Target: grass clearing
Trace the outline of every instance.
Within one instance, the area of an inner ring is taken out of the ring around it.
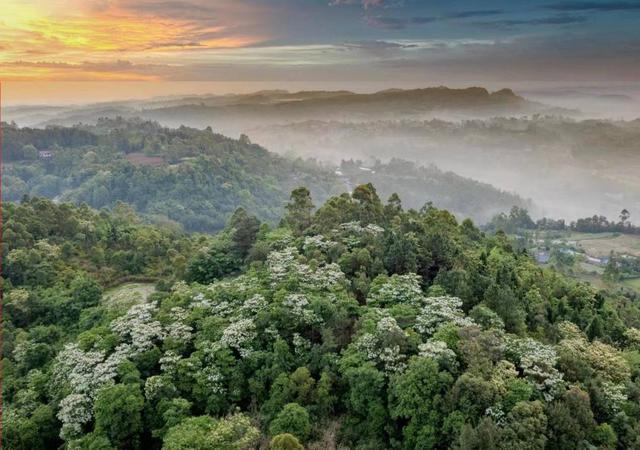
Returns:
[[[125,309],[137,304],[146,302],[148,297],[155,291],[155,285],[152,283],[125,283],[119,286],[109,289],[104,292],[102,300],[103,304],[112,309]]]
[[[634,278],[632,279],[626,279],[622,281],[622,284],[627,287],[637,291],[638,292],[640,292],[640,278]]]

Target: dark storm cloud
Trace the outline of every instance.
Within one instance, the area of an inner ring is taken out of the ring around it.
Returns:
[[[365,18],[367,24],[378,27],[395,30],[399,30],[404,29],[412,25],[424,25],[440,21],[450,21],[450,20],[489,16],[501,14],[502,10],[471,10],[456,12],[437,17],[424,16],[402,17],[394,17],[375,15],[367,15]]]
[[[342,48],[349,51],[360,52],[364,54],[382,58],[392,57],[399,51],[414,49],[418,47],[418,45],[413,43],[403,43],[384,41],[358,41],[354,42],[347,42],[342,44]]]
[[[562,2],[545,5],[545,8],[560,11],[600,11],[604,12],[611,11],[640,10],[640,1],[628,2],[618,2],[620,1],[608,2],[582,1],[568,1],[566,2]]]
[[[380,7],[396,6],[401,4],[403,2],[400,0],[333,0],[329,2],[329,6],[352,5],[361,5],[365,9]]]
[[[564,25],[576,24],[586,22],[587,18],[582,16],[568,16],[565,15],[561,16],[548,17],[528,19],[513,19],[476,22],[477,25],[488,27],[499,27],[506,28],[526,26]]]
[[[505,11],[498,9],[491,9],[489,10],[473,10],[463,11],[451,13],[446,15],[445,18],[454,19],[461,19],[468,18],[489,16],[502,14]]]
[[[401,30],[406,28],[411,25],[422,25],[434,22],[439,19],[432,17],[413,17],[403,18],[395,17],[373,16],[365,16],[365,20],[369,25],[377,27],[394,30]]]
[[[382,41],[358,41],[356,42],[348,42],[343,44],[343,46],[350,49],[371,50],[381,50],[398,49],[415,48],[417,44],[406,44],[394,42]]]

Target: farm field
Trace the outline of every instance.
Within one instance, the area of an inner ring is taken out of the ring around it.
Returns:
[[[636,235],[625,235],[613,233],[600,233],[596,234],[584,233],[572,233],[565,239],[568,241],[576,241],[578,247],[583,248],[588,255],[598,257],[604,257],[609,255],[611,251],[621,254],[628,254],[633,256],[640,257],[640,236]]]
[[[535,235],[537,239],[543,238],[553,247],[564,249],[569,252],[578,251],[576,255],[580,255],[575,263],[565,274],[590,283],[599,289],[605,289],[613,286],[603,280],[606,263],[612,251],[617,255],[630,255],[634,257],[640,257],[640,235],[623,235],[619,233],[568,233],[554,233],[550,234],[544,233]],[[624,278],[615,283],[615,286],[632,290],[640,293],[640,278]],[[593,259],[601,259],[600,263]]]

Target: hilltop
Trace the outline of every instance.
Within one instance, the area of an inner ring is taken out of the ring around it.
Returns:
[[[383,203],[370,183],[330,199],[315,210],[307,188],[294,189],[279,227],[269,227],[239,208],[218,236],[188,236],[159,226],[145,226],[125,207],[111,213],[38,199],[8,205],[4,212],[3,249],[5,304],[3,447],[19,450],[52,448],[158,450],[267,448],[323,450],[329,448],[485,448],[487,441],[511,449],[636,448],[639,434],[640,313],[637,294],[598,290],[540,266],[502,233],[489,237],[467,220],[459,223],[449,212],[432,207],[405,211],[398,196]],[[104,290],[106,280],[128,281],[114,289]]]
[[[466,117],[481,117],[501,115],[518,115],[559,111],[563,110],[527,100],[507,88],[491,92],[481,86],[458,89],[444,87],[430,87],[418,89],[390,89],[372,93],[357,93],[349,91],[309,91],[291,92],[280,90],[262,91],[246,94],[208,95],[183,96],[143,101],[115,102],[62,108],[42,107],[13,107],[6,111],[5,118],[23,125],[71,125],[79,122],[92,123],[105,116],[141,117],[158,121],[167,126],[189,125],[197,127],[214,126],[228,133],[237,134],[245,132],[247,127],[252,125],[316,119],[331,120],[362,120],[404,118],[419,118],[432,115],[460,115]]]

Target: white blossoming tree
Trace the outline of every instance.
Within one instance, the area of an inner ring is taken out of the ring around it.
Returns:
[[[421,309],[416,319],[415,329],[424,336],[431,336],[442,326],[450,323],[460,327],[473,325],[473,321],[465,315],[462,309],[462,300],[456,297],[441,296],[443,297],[429,297],[424,299],[424,305]]]

